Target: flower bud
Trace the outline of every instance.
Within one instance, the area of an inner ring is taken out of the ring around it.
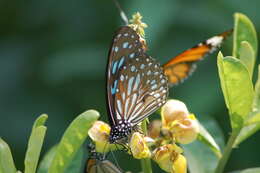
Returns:
[[[114,150],[116,148],[115,144],[110,144],[108,140],[108,139],[110,132],[110,126],[102,121],[96,121],[89,130],[88,133],[88,134],[90,137],[95,143],[95,148],[97,152],[106,152],[112,150]]]
[[[170,123],[184,119],[189,115],[189,112],[186,106],[183,102],[177,100],[171,99],[172,100],[168,100],[164,106],[163,105],[161,109],[162,123],[163,127],[167,127],[169,124]]]
[[[174,163],[180,154],[181,152],[182,154],[182,149],[176,145],[172,144],[168,144],[163,146],[162,146],[158,148],[153,151],[153,159],[156,163],[157,162],[161,169],[162,169],[167,172],[173,172],[174,164]]]
[[[93,141],[103,142],[107,142],[108,140],[109,135],[110,131],[110,126],[102,121],[96,121],[89,130],[88,133],[88,134]]]
[[[199,132],[199,126],[196,120],[194,115],[192,114],[185,119],[181,120],[178,122],[170,125],[169,129],[172,134],[173,138],[177,141],[176,142],[183,144],[187,144],[190,143],[196,139]]]
[[[185,157],[181,154],[179,154],[176,160],[173,162],[172,173],[187,173],[187,162]]]
[[[150,124],[149,122],[148,131],[148,136],[154,139],[158,138],[160,135],[162,124],[161,120],[153,120]]]
[[[134,132],[130,140],[130,143],[129,143],[131,151],[134,157],[138,159],[147,158],[149,158],[151,155],[150,151],[145,141],[145,139],[143,135],[138,132]]]

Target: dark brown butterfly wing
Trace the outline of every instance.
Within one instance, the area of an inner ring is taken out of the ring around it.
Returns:
[[[122,171],[118,168],[111,162],[107,160],[101,160],[103,161],[93,158],[92,159],[88,159],[86,169],[86,173],[122,173]]]
[[[163,66],[164,74],[168,77],[168,81],[170,85],[176,85],[183,81],[185,79],[195,70],[196,66],[196,62],[200,61],[201,60],[207,55],[210,53],[214,52],[221,44],[226,37],[233,31],[231,30],[210,38],[203,42],[185,51],[173,58],[165,64]]]
[[[139,37],[135,31],[129,27],[125,26],[120,28],[114,38],[112,46],[110,50],[109,60],[107,68],[107,96],[111,125],[117,125],[119,120],[125,120],[131,123],[132,128],[136,124],[155,111],[165,102],[168,92],[168,87],[167,80],[160,65],[152,58],[145,53]]]

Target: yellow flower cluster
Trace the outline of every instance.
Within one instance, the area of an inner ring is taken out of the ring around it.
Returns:
[[[133,132],[130,136],[128,145],[131,151],[130,152],[135,158],[140,159],[147,158],[151,158],[164,170],[168,172],[175,173],[187,173],[187,167],[186,158],[182,155],[183,151],[180,147],[177,146],[176,143],[187,144],[195,140],[199,131],[199,127],[196,119],[194,115],[190,114],[186,106],[183,102],[176,100],[168,100],[165,105],[161,109],[161,120],[156,120],[152,121],[149,125],[148,132],[148,136],[144,136],[144,135],[138,132]],[[90,137],[95,143],[97,152],[105,152],[112,149],[116,149],[114,144],[109,144],[108,139],[110,131],[110,126],[102,121],[97,121],[91,128],[88,133]]]

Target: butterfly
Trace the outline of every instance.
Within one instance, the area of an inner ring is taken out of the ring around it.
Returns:
[[[91,145],[89,145],[88,148],[90,156],[89,157],[87,161],[85,169],[86,173],[122,173],[122,171],[111,162],[108,160],[106,160],[104,155],[96,152],[94,147]]]
[[[153,113],[165,103],[168,95],[169,86],[178,84],[186,78],[194,71],[195,63],[203,58],[207,54],[213,52],[221,44],[224,39],[230,32],[226,32],[218,35],[207,40],[173,58],[162,66],[154,59],[150,56],[146,54],[146,46],[141,38],[134,29],[128,26],[121,26],[113,38],[109,53],[106,73],[107,81],[106,86],[107,104],[108,116],[111,127],[111,130],[109,138],[109,143],[125,143],[131,133],[137,130],[140,122]]]

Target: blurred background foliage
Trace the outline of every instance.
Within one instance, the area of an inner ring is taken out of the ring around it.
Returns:
[[[52,146],[58,142],[65,129],[77,115],[88,109],[95,109],[101,112],[102,119],[106,119],[105,82],[105,72],[108,52],[114,31],[123,23],[115,6],[111,0],[65,0],[61,1],[45,0],[30,0],[26,1],[12,0],[0,0],[0,7],[0,99],[0,135],[10,146],[18,169],[23,169],[23,160],[26,149],[27,142],[34,119],[42,113],[46,113],[50,116],[47,123],[48,129],[43,149],[44,154]],[[257,32],[260,33],[260,16],[257,11],[260,5],[260,0],[220,0],[216,1],[200,0],[167,0],[159,1],[137,0],[118,0],[129,17],[138,10],[143,16],[143,20],[149,25],[146,31],[146,37],[149,48],[148,53],[162,63],[184,50],[216,34],[229,29],[233,26],[233,12],[243,12],[254,22]],[[226,139],[230,131],[230,127],[218,76],[215,53],[200,63],[196,72],[184,83],[170,90],[170,96],[185,102],[191,112],[195,113],[201,122],[210,123],[209,117],[215,119],[221,128]],[[260,165],[259,149],[260,136],[259,132],[240,145],[239,150],[234,150],[226,170],[236,170]],[[123,169],[134,171],[140,170],[136,166],[133,170],[124,155],[124,159],[119,159]],[[230,37],[222,48],[224,55],[231,55],[231,46],[232,40]]]

